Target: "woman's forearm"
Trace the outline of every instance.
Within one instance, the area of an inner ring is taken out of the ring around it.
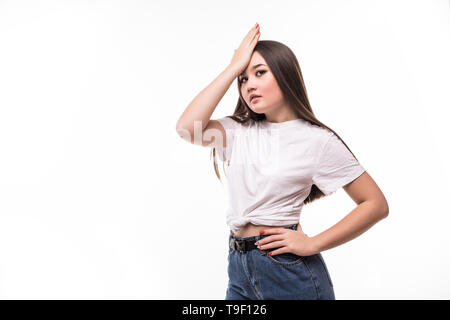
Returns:
[[[194,132],[194,125],[196,122],[201,124],[201,128],[202,132],[207,125],[216,107],[227,91],[236,77],[237,77],[239,72],[233,66],[229,65],[226,69],[219,74],[210,84],[199,93],[195,97],[186,108],[178,120],[176,125],[177,129],[181,129],[186,130],[192,133]]]
[[[379,221],[388,216],[388,209],[377,201],[369,201],[369,200],[361,203],[340,221],[328,229],[317,235],[312,237],[311,238],[316,251],[319,252],[333,248],[351,240],[362,234]]]

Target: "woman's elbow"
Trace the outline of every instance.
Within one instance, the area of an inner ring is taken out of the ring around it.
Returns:
[[[389,206],[387,201],[383,196],[383,200],[380,201],[380,210],[382,218],[386,218],[389,214]]]

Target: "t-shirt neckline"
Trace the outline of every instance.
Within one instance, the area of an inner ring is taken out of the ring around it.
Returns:
[[[265,119],[263,121],[264,125],[269,128],[285,128],[297,126],[304,121],[303,119],[299,118],[297,119],[296,119],[280,122],[270,122]]]

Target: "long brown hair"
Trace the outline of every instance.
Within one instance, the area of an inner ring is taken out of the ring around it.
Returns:
[[[310,105],[305,85],[300,66],[296,57],[289,47],[279,42],[271,40],[260,40],[255,46],[254,51],[258,51],[262,55],[275,78],[286,102],[293,110],[298,117],[309,122],[314,125],[327,129],[335,134],[343,143],[356,159],[357,159],[345,143],[336,132],[321,122],[316,118]],[[241,94],[241,83],[237,79],[239,98],[233,114],[229,117],[242,124],[246,123],[251,119],[257,121],[261,121],[266,119],[265,114],[258,114],[254,112],[249,108]],[[316,185],[313,184],[309,196],[304,200],[304,204],[308,203],[325,196]],[[214,169],[219,180],[221,180],[217,167],[216,152],[216,148],[212,148],[211,155],[214,161]]]

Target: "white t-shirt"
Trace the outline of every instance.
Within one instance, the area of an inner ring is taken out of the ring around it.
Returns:
[[[365,170],[335,134],[327,129],[314,125],[304,119],[297,119],[279,123],[249,120],[248,125],[243,125],[228,117],[217,119],[226,131],[226,148],[217,148],[218,157],[223,161],[229,161],[227,172],[228,207],[226,213],[228,225],[234,232],[249,222],[256,225],[281,226],[298,223],[304,200],[309,194],[314,183],[325,195],[329,195],[359,177]]]

